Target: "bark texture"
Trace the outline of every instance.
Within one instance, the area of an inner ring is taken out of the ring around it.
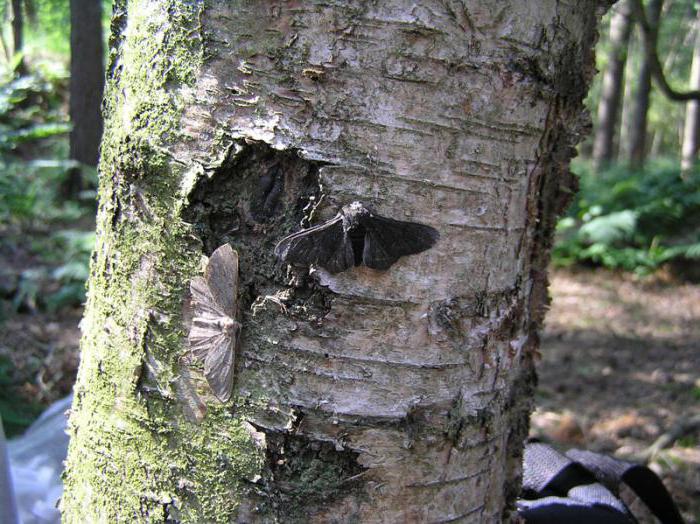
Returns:
[[[594,138],[593,158],[598,167],[613,161],[615,133],[618,127],[623,86],[624,72],[631,29],[631,8],[629,4],[630,0],[621,0],[615,7],[615,12],[611,18],[609,43],[610,47],[610,54],[603,78],[597,117],[597,125]]]
[[[63,504],[65,522],[176,519],[188,522],[502,522],[519,490],[520,459],[531,407],[537,332],[547,306],[546,267],[554,222],[576,184],[567,165],[588,122],[581,103],[594,70],[592,51],[600,11],[590,2],[465,2],[237,2],[181,3],[170,0],[130,0],[127,17],[122,3],[117,5],[106,103],[108,116],[102,153],[98,246],[93,260]],[[303,225],[321,222],[355,199],[384,216],[431,225],[442,235],[435,248],[403,259],[384,272],[358,267],[333,276],[322,270],[289,272],[273,258],[275,242]],[[202,272],[201,258],[227,242],[239,253],[242,332],[232,401],[222,406],[208,390],[200,365],[186,356],[189,281]]]
[[[70,158],[88,166],[97,166],[100,142],[103,130],[103,124],[101,112],[101,104],[104,86],[104,78],[102,22],[102,5],[100,1],[92,0],[70,0],[71,23],[70,44],[71,53],[70,78],[70,96],[69,113],[73,127],[70,134]],[[72,169],[62,190],[66,197],[75,197],[82,187],[82,178],[80,168]]]

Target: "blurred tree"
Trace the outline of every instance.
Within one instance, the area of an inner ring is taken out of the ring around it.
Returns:
[[[646,157],[647,145],[647,116],[650,102],[651,82],[651,65],[646,55],[643,55],[637,78],[637,83],[633,109],[630,120],[630,125],[628,130],[629,150],[629,159],[632,166],[638,167],[642,165]],[[658,34],[658,25],[663,4],[663,0],[650,0],[647,8],[649,24],[655,40]]]
[[[97,0],[70,0],[70,49],[71,53],[70,66],[70,95],[69,112],[72,125],[70,136],[70,158],[86,166],[97,166],[103,123],[100,109],[104,84],[104,55],[102,25],[102,2]],[[75,198],[82,188],[83,180],[80,166],[70,170],[62,188],[63,195],[67,198]]]
[[[697,160],[698,150],[700,147],[700,101],[696,100],[687,101],[681,156],[681,168],[683,172],[689,171]],[[690,75],[690,80],[689,85],[690,89],[700,90],[700,9],[698,9],[695,25],[695,37],[693,57]]]
[[[26,69],[24,57],[22,56],[24,45],[24,28],[23,5],[23,0],[11,0],[11,22],[13,42],[13,53],[19,57],[17,61],[15,70],[21,75],[26,73]]]
[[[629,0],[622,0],[614,7],[615,11],[610,21],[609,42],[610,48],[608,64],[603,76],[601,92],[598,108],[597,126],[595,133],[593,151],[593,159],[597,166],[601,167],[613,161],[615,132],[617,128],[620,112],[624,71],[631,28],[631,21]]]
[[[695,89],[688,91],[678,91],[670,85],[661,65],[657,49],[658,31],[654,30],[648,20],[642,0],[629,0],[632,14],[636,21],[639,25],[643,39],[645,58],[649,65],[651,74],[662,93],[669,99],[678,102],[684,102],[690,100],[700,100],[700,89]]]

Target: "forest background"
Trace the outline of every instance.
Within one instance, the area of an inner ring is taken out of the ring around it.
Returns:
[[[697,444],[700,413],[700,170],[697,159],[700,136],[700,104],[670,99],[652,78],[650,58],[644,51],[641,26],[632,11],[633,1],[620,0],[603,20],[596,50],[598,71],[587,101],[593,126],[572,166],[581,187],[560,223],[552,260],[552,305],[543,339],[537,409],[532,420],[532,434],[566,447],[576,446],[649,461],[669,487],[689,521],[700,522],[700,451]],[[71,392],[78,364],[79,324],[93,245],[99,135],[99,91],[109,51],[108,38],[112,10],[111,1],[59,0],[6,0],[0,4],[0,308],[0,414],[8,436],[19,435],[45,407]],[[700,6],[691,0],[647,0],[645,14],[667,82],[676,90],[700,89]]]

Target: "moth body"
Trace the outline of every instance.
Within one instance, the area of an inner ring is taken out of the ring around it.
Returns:
[[[354,266],[358,266],[362,264],[366,230],[362,222],[372,215],[360,202],[354,202],[343,207],[339,215],[342,216],[343,229],[348,236],[352,246]]]

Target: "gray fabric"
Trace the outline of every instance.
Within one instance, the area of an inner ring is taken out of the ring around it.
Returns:
[[[22,436],[8,442],[8,450],[19,516],[22,524],[60,524],[60,514],[55,505],[62,494],[62,485],[61,474],[63,470],[63,462],[67,456],[68,438],[66,431],[67,421],[66,412],[70,407],[73,396],[69,396],[52,404],[25,432]]]
[[[549,445],[537,442],[527,443],[524,452],[523,483],[522,497],[518,502],[519,513],[528,524],[551,523],[566,521],[570,524],[577,522],[595,522],[601,524],[631,524],[636,522],[626,506],[587,469],[567,456],[560,453]]]
[[[0,524],[18,524],[18,514],[15,500],[14,489],[11,476],[9,458],[7,451],[6,441],[1,418],[0,419]]]

